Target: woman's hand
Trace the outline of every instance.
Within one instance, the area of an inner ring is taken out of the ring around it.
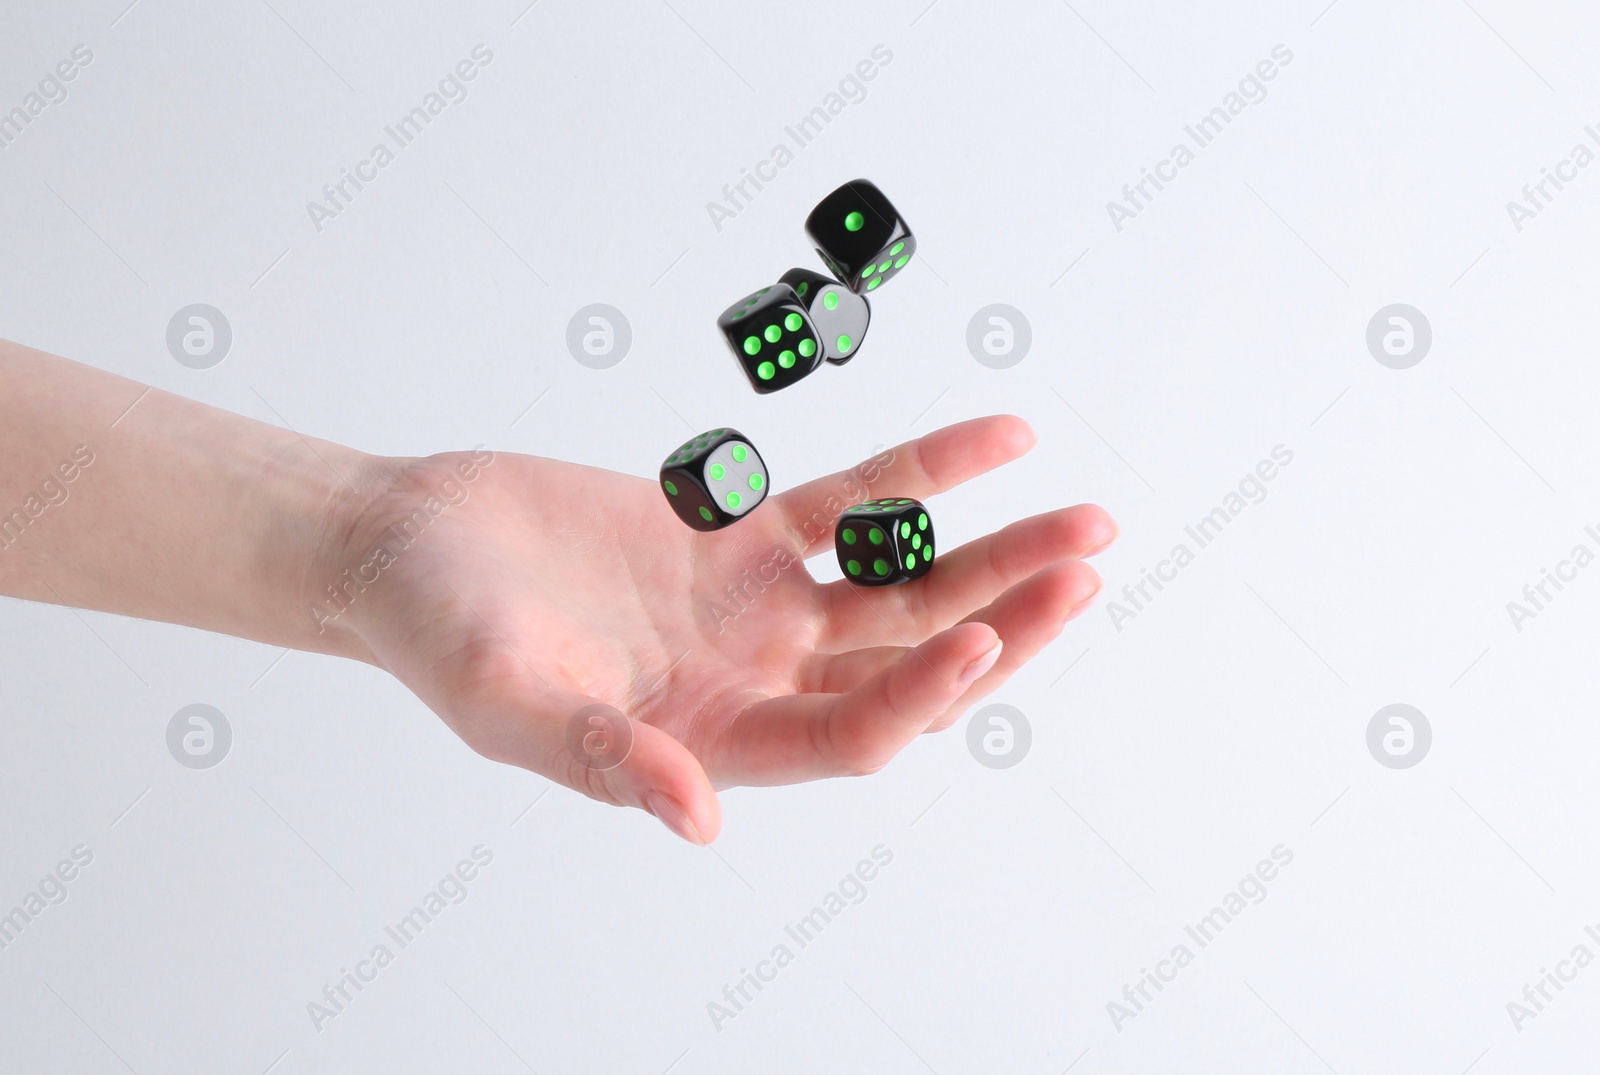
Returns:
[[[1021,419],[995,416],[948,427],[849,471],[778,494],[737,525],[711,534],[692,531],[675,518],[655,482],[551,460],[506,454],[449,454],[370,468],[378,485],[324,557],[316,618],[340,643],[326,648],[366,656],[398,677],[481,755],[527,768],[600,800],[644,808],[690,842],[709,843],[721,829],[716,787],[778,784],[878,771],[919,733],[944,729],[1043,648],[1099,590],[1099,576],[1080,560],[1107,546],[1117,533],[1108,515],[1090,504],[1047,512],[940,555],[924,580],[885,589],[813,581],[800,560],[831,550],[833,521],[843,506],[876,496],[930,497],[1016,458],[1033,446],[1033,434]],[[579,746],[600,704],[631,717],[623,728],[592,725],[616,754],[632,734],[624,761],[604,768]]]

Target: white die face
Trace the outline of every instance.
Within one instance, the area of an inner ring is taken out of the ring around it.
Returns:
[[[702,479],[709,494],[720,509],[733,516],[741,516],[756,507],[767,495],[768,476],[760,456],[748,442],[731,440],[717,448],[705,459]]]
[[[832,362],[841,362],[854,355],[866,332],[870,318],[870,309],[866,300],[840,284],[829,284],[821,288],[811,304],[809,312],[821,338],[825,357]],[[848,342],[848,347],[841,347],[841,340]]]

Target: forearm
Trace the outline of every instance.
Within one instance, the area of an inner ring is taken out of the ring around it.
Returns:
[[[12,343],[0,341],[0,594],[176,623],[295,648],[366,658],[362,645],[338,630],[321,630],[309,610],[326,579],[328,551],[340,548],[340,529],[353,515],[378,461],[359,452],[207,406]]]

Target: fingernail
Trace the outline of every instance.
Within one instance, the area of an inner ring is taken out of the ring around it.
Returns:
[[[1103,542],[1093,547],[1085,553],[1085,557],[1096,555],[1106,550],[1117,541],[1120,534],[1119,529],[1114,526],[1112,535]]]
[[[964,686],[973,682],[989,671],[998,660],[1003,649],[1003,642],[997,639],[990,649],[972,661],[963,669],[958,678],[958,684]]]
[[[1063,623],[1069,622],[1088,610],[1103,588],[1098,584],[1094,591],[1082,601],[1071,609],[1064,618]]]
[[[644,796],[644,805],[648,812],[655,816],[677,835],[687,841],[700,846],[705,846],[705,840],[693,823],[686,810],[671,797],[660,791],[651,791]]]

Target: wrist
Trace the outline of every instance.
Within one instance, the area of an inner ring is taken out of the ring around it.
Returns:
[[[297,648],[375,663],[371,652],[359,635],[352,610],[361,588],[366,549],[372,538],[370,523],[374,505],[384,498],[405,468],[405,460],[371,455],[327,442],[307,442],[296,455],[296,462],[285,480],[274,523],[267,528],[259,553],[266,566],[261,577],[277,581],[279,598],[290,594],[284,612],[298,641]]]
[[[323,488],[326,509],[311,564],[299,591],[304,594],[305,622],[316,641],[306,647],[383,665],[375,651],[385,649],[383,638],[404,610],[406,588],[399,578],[411,573],[419,544],[447,512],[459,511],[471,496],[471,487],[496,458],[492,452],[478,449],[422,457],[358,457],[346,463],[351,480]]]

